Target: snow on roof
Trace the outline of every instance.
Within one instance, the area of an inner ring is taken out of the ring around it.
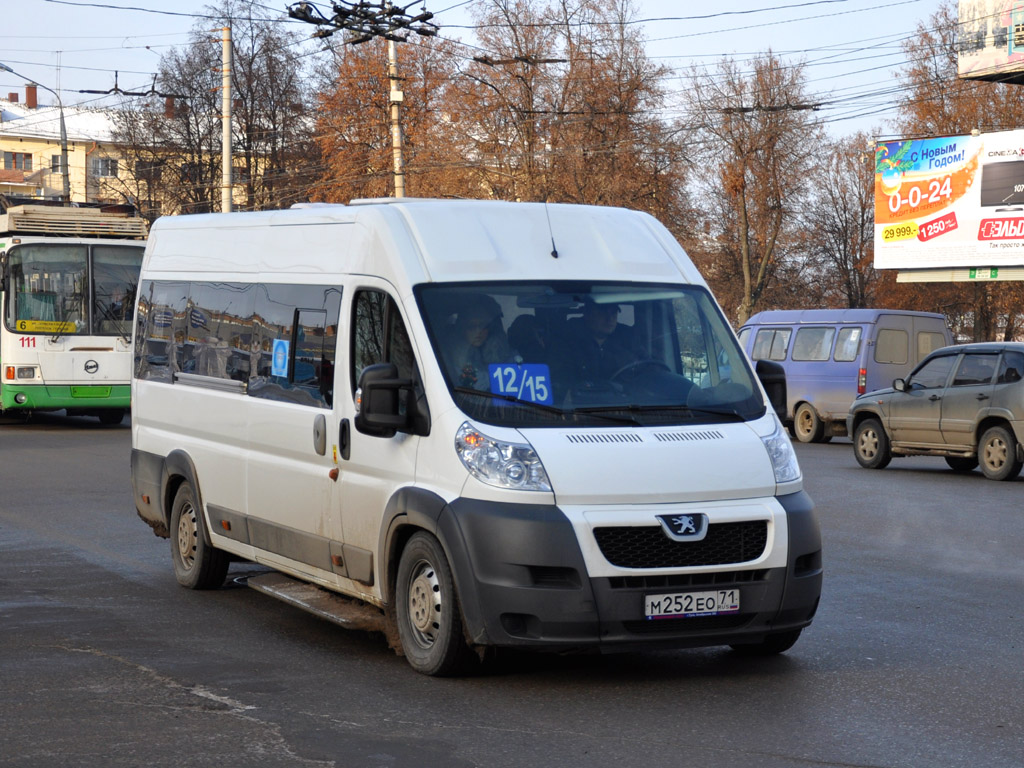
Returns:
[[[0,98],[0,135],[60,140],[60,110],[55,106],[41,106],[35,109],[30,109],[23,104]],[[68,141],[93,141],[107,143],[113,141],[114,121],[111,109],[91,108],[70,105],[63,108]]]

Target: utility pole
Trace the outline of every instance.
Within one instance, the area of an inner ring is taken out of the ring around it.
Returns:
[[[232,55],[231,26],[225,26],[222,30],[222,174],[221,207],[222,212],[231,212],[233,204],[232,187],[232,155],[231,151],[232,129],[232,108],[231,85]]]
[[[388,74],[390,82],[390,106],[394,175],[394,197],[399,198],[405,197],[405,188],[403,162],[402,135],[400,119],[400,106],[404,98],[397,69],[397,43],[393,40],[388,40]]]
[[[355,45],[380,37],[388,40],[388,62],[389,96],[394,174],[394,197],[399,198],[405,197],[405,188],[400,107],[404,99],[397,68],[397,43],[407,41],[409,32],[424,36],[435,36],[440,28],[431,21],[433,14],[425,10],[413,17],[406,12],[416,1],[403,7],[393,5],[392,0],[373,2],[369,0],[334,0],[332,4],[333,16],[327,17],[314,4],[304,1],[295,3],[288,8],[289,17],[319,26],[312,36],[316,38],[330,37],[335,31],[342,30],[351,33],[345,42]]]

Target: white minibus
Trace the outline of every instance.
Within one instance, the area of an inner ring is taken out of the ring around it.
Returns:
[[[417,671],[432,675],[461,674],[496,646],[558,651],[727,645],[744,654],[775,654],[789,649],[816,613],[822,584],[821,533],[792,448],[778,417],[786,396],[778,365],[764,360],[754,372],[702,277],[669,232],[651,216],[625,209],[524,203],[401,199],[301,205],[286,211],[164,217],[153,226],[143,263],[134,335],[132,481],[137,512],[170,546],[176,579],[187,588],[218,588],[234,559],[266,565],[248,584],[345,626],[380,629]]]

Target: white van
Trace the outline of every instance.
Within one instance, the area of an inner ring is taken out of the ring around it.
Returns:
[[[142,270],[134,340],[132,480],[137,511],[159,536],[169,537],[178,582],[197,589],[220,587],[232,558],[272,567],[249,584],[344,625],[385,630],[415,669],[433,675],[457,674],[494,646],[557,650],[728,645],[748,654],[788,650],[816,613],[822,581],[820,533],[789,439],[706,284],[669,232],[649,215],[620,209],[481,201],[380,200],[341,205],[305,205],[287,211],[164,217],[152,229]],[[778,366],[764,360],[765,381],[777,389]]]

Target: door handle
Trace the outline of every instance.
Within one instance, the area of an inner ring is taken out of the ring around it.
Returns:
[[[349,460],[351,448],[351,431],[349,419],[346,418],[341,420],[339,431],[339,443],[341,456],[343,460]]]
[[[934,394],[929,397],[929,400],[933,402],[941,399],[941,396]]]
[[[989,399],[989,395],[988,395],[984,393],[980,393],[976,395],[977,400],[981,401]]]

